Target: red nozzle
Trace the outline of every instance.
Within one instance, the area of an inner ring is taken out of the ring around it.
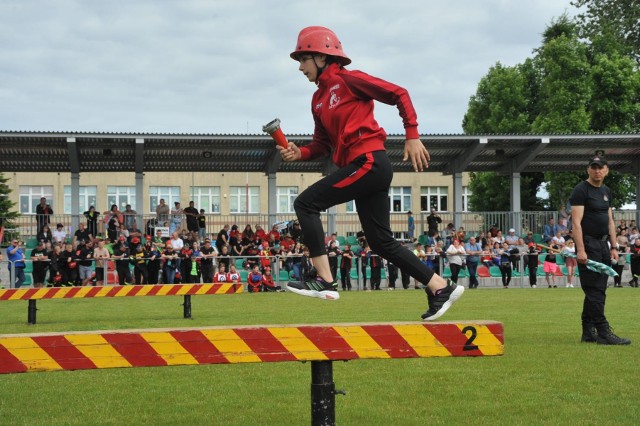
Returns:
[[[288,146],[288,142],[285,136],[280,127],[280,120],[277,118],[267,124],[263,126],[263,131],[269,134],[275,141],[281,147],[286,149]]]

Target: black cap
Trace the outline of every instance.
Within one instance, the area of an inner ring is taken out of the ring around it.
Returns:
[[[606,160],[603,156],[599,155],[594,156],[589,162],[589,166],[596,165],[602,167],[608,164]]]

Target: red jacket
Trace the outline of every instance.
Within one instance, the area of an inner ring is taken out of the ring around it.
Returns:
[[[386,132],[379,126],[374,117],[374,100],[387,104],[396,106],[403,121],[407,139],[419,139],[417,116],[407,91],[403,88],[359,71],[346,70],[337,64],[331,64],[323,71],[318,80],[318,88],[312,98],[312,113],[316,124],[312,143],[301,148],[302,161],[328,155],[333,149],[333,160],[336,165],[343,167],[362,154],[375,151],[384,150],[384,143],[386,139]]]
[[[271,288],[275,288],[276,286],[272,275],[268,275],[264,274],[262,278],[262,283],[263,285]]]

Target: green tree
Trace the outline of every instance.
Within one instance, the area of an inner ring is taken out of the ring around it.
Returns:
[[[469,187],[472,194],[469,207],[471,211],[512,211],[511,207],[510,190],[511,180],[510,176],[502,175],[490,172],[483,172],[479,173],[470,173],[470,180]],[[523,173],[521,176],[521,206],[524,211],[535,211],[542,210],[542,204],[541,200],[537,198],[536,194],[542,181],[543,173]]]
[[[613,52],[609,54],[597,54],[594,58],[590,72],[593,83],[593,90],[591,95],[590,106],[592,117],[591,129],[600,132],[614,132],[637,131],[640,127],[640,74],[637,70],[634,61],[630,58]]]
[[[517,67],[506,67],[498,62],[495,66],[491,67],[487,75],[480,80],[476,94],[472,96],[469,102],[468,110],[463,119],[463,128],[467,133],[474,134],[499,133],[520,133],[528,131],[530,122],[527,110],[529,100],[527,96],[528,92],[525,78]]]
[[[480,82],[476,94],[470,98],[469,106],[463,120],[463,128],[466,133],[484,134],[497,133],[571,133],[638,131],[640,100],[640,74],[633,61],[613,50],[602,48],[609,42],[603,38],[595,47],[578,39],[578,27],[565,15],[552,21],[543,34],[543,43],[523,64],[505,68],[498,62]],[[522,206],[523,210],[556,209],[565,204],[575,183],[586,178],[586,171],[537,174],[522,173]],[[499,176],[494,173],[476,173],[471,175],[471,188],[470,208],[476,211],[496,210],[505,211],[510,209],[509,190],[510,181],[508,176]],[[613,170],[607,179],[607,185],[611,187],[615,197],[613,204],[618,207],[632,201],[635,193],[635,179],[630,175],[619,174]],[[543,181],[550,196],[546,200],[538,200],[535,195]]]
[[[480,82],[476,94],[471,97],[468,110],[463,121],[463,128],[466,133],[473,134],[508,133],[528,133],[530,126],[530,112],[535,107],[531,104],[532,92],[538,92],[533,87],[536,77],[528,62],[525,66],[507,67],[497,63]],[[510,192],[510,177],[488,172],[471,174],[470,187],[472,194],[479,194],[470,198],[470,208],[475,211],[511,211]],[[521,192],[522,208],[526,210],[539,210],[539,203],[535,196],[543,174],[522,174],[521,179]]]
[[[9,195],[11,190],[7,184],[9,179],[4,177],[4,174],[0,173],[0,227],[4,225],[6,229],[6,227],[11,226],[11,220],[16,218],[20,214],[17,212],[12,210],[15,204],[10,199]],[[0,245],[2,242],[0,240]]]
[[[608,47],[622,52],[640,64],[640,2],[636,0],[575,0],[570,3],[575,7],[584,9],[577,16],[579,35],[589,41],[601,41],[606,39]]]
[[[547,41],[538,51],[536,62],[541,74],[538,102],[539,109],[531,127],[532,131],[536,133],[583,133],[590,130],[590,115],[588,108],[592,87],[586,51],[586,46],[566,29],[566,17],[561,17],[556,24],[552,24],[545,32],[544,37]],[[553,28],[558,25],[562,31]]]

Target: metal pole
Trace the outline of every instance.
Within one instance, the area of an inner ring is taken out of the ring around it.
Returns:
[[[311,388],[311,414],[312,426],[331,426],[335,425],[335,386],[333,379],[332,361],[311,361],[311,371],[312,375]]]
[[[36,300],[32,299],[28,299],[28,324],[31,325],[35,325],[36,323],[36,313],[37,309],[36,304]]]
[[[191,314],[191,295],[184,295],[183,312],[183,318],[188,319],[192,317]]]

